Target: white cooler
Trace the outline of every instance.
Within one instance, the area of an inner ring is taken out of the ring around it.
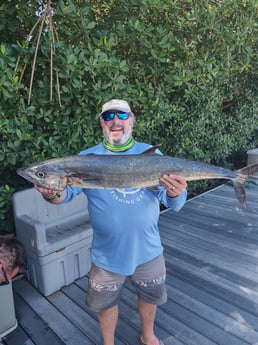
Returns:
[[[12,286],[12,282],[10,281],[9,280],[8,284],[0,285],[0,340],[15,329],[18,325],[15,314],[14,302]]]

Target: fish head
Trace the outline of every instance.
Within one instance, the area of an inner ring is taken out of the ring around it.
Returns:
[[[60,191],[64,189],[68,183],[68,178],[64,170],[58,165],[50,165],[46,162],[47,163],[37,163],[29,165],[26,167],[18,168],[17,172],[20,176],[24,178],[30,182],[43,188],[56,190]]]

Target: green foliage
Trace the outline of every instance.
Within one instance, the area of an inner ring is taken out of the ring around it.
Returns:
[[[3,185],[5,186],[0,186],[0,218],[2,226],[1,226],[0,230],[0,234],[2,233],[4,234],[9,232],[9,233],[13,231],[13,221],[12,210],[10,206],[12,201],[12,194],[14,193],[15,189],[7,185]]]
[[[114,97],[126,99],[130,102],[137,119],[135,137],[139,140],[161,145],[162,151],[170,155],[209,162],[231,168],[238,168],[246,164],[245,151],[257,146],[258,100],[257,86],[258,82],[257,52],[258,22],[258,4],[256,0],[224,0],[219,7],[213,1],[203,0],[178,1],[174,0],[113,1],[93,0],[86,1],[61,0],[53,1],[55,32],[44,24],[39,46],[33,81],[31,103],[28,105],[28,95],[39,27],[34,30],[30,41],[25,40],[38,19],[35,15],[38,5],[38,1],[32,2],[8,0],[0,5],[0,130],[1,139],[0,158],[1,163],[0,174],[1,185],[7,185],[16,190],[31,186],[16,175],[16,168],[35,161],[77,153],[80,149],[99,143],[101,134],[96,116],[104,102]],[[50,61],[52,42],[54,50],[52,69]],[[50,102],[50,84],[53,80],[53,98]],[[193,184],[193,189],[200,186]]]

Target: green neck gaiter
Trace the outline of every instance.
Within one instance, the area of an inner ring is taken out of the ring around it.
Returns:
[[[108,150],[114,152],[123,152],[128,150],[134,146],[135,142],[136,141],[132,138],[134,137],[130,137],[127,142],[122,145],[113,145],[108,143],[104,137],[103,142],[103,146]]]

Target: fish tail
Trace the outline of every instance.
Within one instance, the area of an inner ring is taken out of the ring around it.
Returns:
[[[258,163],[250,165],[249,165],[241,169],[237,170],[237,174],[238,173],[244,176],[246,180],[253,181],[254,183],[258,183]]]
[[[258,183],[258,175],[254,175],[258,172],[258,163],[251,165],[249,165],[236,171],[237,172],[239,176],[236,178],[232,180],[233,186],[236,194],[240,203],[246,206],[246,198],[245,187],[245,183],[247,180],[252,181],[255,183]]]
[[[244,205],[246,208],[246,200],[245,183],[246,179],[244,178],[237,178],[232,180],[233,186],[237,197],[240,203]]]

